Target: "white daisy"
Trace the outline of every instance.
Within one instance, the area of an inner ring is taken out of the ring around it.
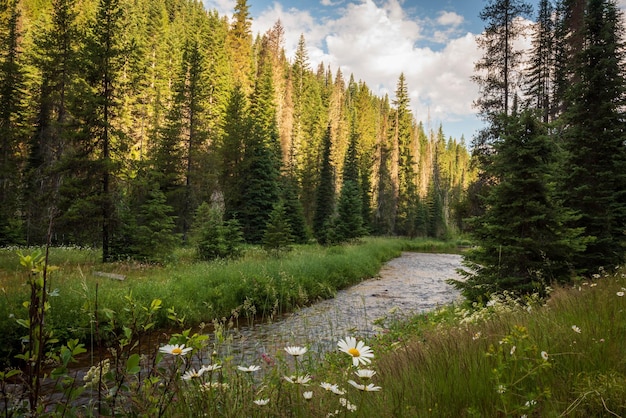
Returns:
[[[306,347],[292,346],[288,346],[283,349],[287,352],[287,353],[293,356],[300,356],[305,354],[308,350]]]
[[[375,357],[374,356],[373,351],[361,341],[357,341],[354,337],[348,337],[344,340],[340,340],[338,343],[339,350],[344,352],[352,356],[353,364],[356,368],[360,364],[365,365],[371,363],[371,358]]]
[[[189,347],[185,348],[185,344],[180,344],[182,345],[177,344],[173,345],[169,344],[159,348],[160,352],[171,355],[178,356],[184,355],[193,350],[193,348]]]
[[[304,385],[311,381],[311,377],[307,374],[308,375],[300,376],[284,376],[284,379],[289,382],[295,384],[300,384]]]
[[[357,389],[362,391],[371,392],[376,391],[380,391],[382,388],[371,383],[367,385],[363,385],[359,384],[352,380],[348,380],[349,385],[350,384]]]
[[[320,385],[322,388],[335,394],[340,395],[340,396],[345,394],[345,391],[339,388],[337,384],[332,384],[325,382],[321,382]]]
[[[258,399],[253,401],[256,405],[263,406],[268,404],[270,400],[268,399],[270,398],[265,398],[267,399]]]
[[[255,372],[261,369],[261,367],[256,365],[252,365],[248,367],[238,366],[238,370],[249,373],[254,372]]]
[[[302,393],[302,394],[306,401],[307,400],[311,400],[313,396],[313,392],[311,391],[306,391]]]
[[[191,369],[187,371],[182,375],[182,379],[185,380],[190,380],[201,377],[204,371],[201,367],[201,369],[197,371],[195,369]]]
[[[376,373],[376,371],[372,370],[364,369],[360,369],[359,371],[358,369],[355,373],[359,378],[364,379],[371,379]]]

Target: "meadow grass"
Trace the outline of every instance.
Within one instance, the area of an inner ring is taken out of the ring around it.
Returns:
[[[79,391],[87,381],[91,392],[78,403],[49,402],[49,417],[71,404],[72,411],[62,410],[68,415],[114,414],[118,416],[305,417],[342,416],[377,417],[490,417],[506,416],[547,417],[585,417],[626,416],[626,361],[623,356],[626,339],[626,272],[622,270],[552,291],[547,301],[532,296],[519,301],[507,294],[497,295],[483,308],[454,304],[411,318],[397,314],[391,325],[366,340],[357,335],[376,354],[371,362],[355,367],[350,354],[336,350],[325,355],[310,350],[295,357],[279,347],[269,352],[255,353],[251,364],[238,364],[232,355],[223,355],[234,343],[224,321],[215,321],[210,330],[173,332],[169,344],[153,342],[139,356],[127,347],[126,357],[119,350],[111,354],[111,360],[96,359],[86,379],[65,383]],[[352,265],[356,255],[351,247],[329,249],[300,249],[290,258],[266,260],[259,266],[260,253],[253,254],[257,267],[245,267],[249,259],[223,277],[246,282],[235,288],[255,303],[276,297],[262,288],[280,290],[288,295],[278,299],[283,306],[310,301],[317,288],[314,282],[298,279],[298,271],[328,273],[319,259],[327,261],[330,270]],[[214,275],[213,266],[191,263],[162,268],[136,266],[115,271],[142,272],[161,279],[163,286],[155,286],[161,299],[170,283],[187,283],[186,276]],[[120,291],[119,312],[110,313],[114,320],[138,331],[151,320],[138,317],[161,311]],[[245,317],[245,310],[259,314],[256,305],[249,301],[234,308]],[[387,251],[359,248],[371,257],[386,258]],[[360,378],[355,373],[363,368],[377,372],[370,378]],[[334,283],[349,285],[345,270]],[[207,286],[205,282],[185,295],[190,298]],[[402,244],[392,243],[390,253],[403,250]],[[190,352],[177,355],[181,343]],[[108,283],[123,289],[124,282]],[[364,270],[377,266],[372,261]],[[221,263],[224,268],[238,263]],[[104,368],[100,380],[94,377]],[[242,280],[254,274],[254,280]],[[139,273],[133,279],[141,282]]]

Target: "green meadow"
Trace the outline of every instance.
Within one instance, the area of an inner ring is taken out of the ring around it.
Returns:
[[[49,323],[60,343],[48,346],[49,358],[57,360],[46,372],[56,385],[54,402],[44,390],[36,409],[38,416],[297,417],[351,416],[358,417],[613,417],[626,415],[626,273],[622,270],[606,272],[571,286],[553,289],[546,301],[532,296],[519,301],[506,294],[497,295],[485,306],[449,305],[416,317],[399,316],[375,337],[356,336],[352,347],[343,340],[336,350],[323,356],[306,347],[286,347],[259,357],[255,364],[238,364],[232,356],[220,355],[235,343],[226,325],[235,310],[240,318],[262,320],[333,295],[336,290],[377,274],[383,262],[405,251],[455,251],[456,244],[370,238],[357,245],[330,248],[302,247],[282,258],[267,257],[263,252],[250,249],[242,260],[216,263],[196,263],[191,254],[181,249],[172,265],[160,267],[128,263],[100,265],[95,254],[85,249],[52,249],[50,260],[60,268],[51,273]],[[3,326],[19,340],[24,330],[9,324],[24,315],[22,302],[28,299],[24,270],[15,264],[15,250],[3,250],[1,257],[3,302]],[[0,405],[5,418],[29,413],[27,384],[17,385],[28,373],[4,371],[0,375]],[[109,351],[92,352],[87,375],[72,373],[72,359],[86,355],[95,316],[99,319],[98,336],[108,341]],[[138,340],[155,329],[169,335],[169,340],[144,342],[138,352]],[[123,281],[93,275],[94,270],[126,276]],[[195,327],[205,322],[213,325],[201,331]],[[6,332],[2,333],[5,348],[10,342]]]

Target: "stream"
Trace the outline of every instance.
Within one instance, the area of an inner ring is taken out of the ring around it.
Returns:
[[[337,292],[335,298],[322,301],[283,317],[274,322],[241,327],[233,333],[235,349],[241,363],[255,363],[263,353],[275,353],[288,345],[307,346],[311,350],[321,353],[335,348],[338,340],[350,336],[365,338],[383,330],[384,326],[391,320],[425,312],[453,302],[459,298],[460,294],[455,288],[445,282],[449,278],[460,278],[456,271],[461,265],[461,256],[454,254],[438,254],[405,252],[399,257],[392,260],[385,264],[376,278],[366,280],[347,289]]]

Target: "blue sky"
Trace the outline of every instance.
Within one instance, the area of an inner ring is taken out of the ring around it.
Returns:
[[[294,0],[248,0],[253,21],[252,28],[255,35],[265,33],[279,18],[285,30],[285,50],[288,58],[292,59],[300,36],[304,35],[312,69],[322,62],[335,73],[339,67],[347,80],[352,73],[356,80],[363,80],[379,97],[388,94],[392,100],[400,73],[405,73],[413,113],[416,119],[435,129],[442,123],[445,135],[460,139],[462,134],[468,144],[481,124],[472,105],[478,93],[477,87],[470,80],[475,62],[481,57],[474,38],[484,26],[478,16],[484,5],[484,0],[326,0],[316,1]],[[222,15],[232,16],[235,0],[203,0],[206,8],[215,9]]]

